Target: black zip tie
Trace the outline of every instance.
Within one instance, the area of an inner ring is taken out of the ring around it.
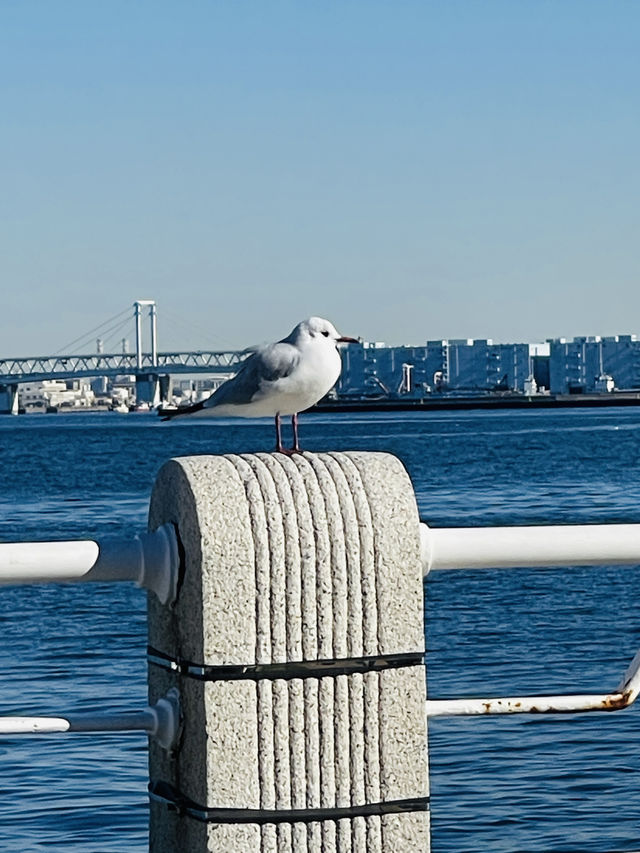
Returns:
[[[302,678],[319,678],[330,676],[361,674],[415,666],[424,664],[424,652],[410,652],[385,655],[356,657],[337,659],[328,659],[245,665],[240,664],[216,665],[197,664],[180,658],[175,658],[148,645],[147,656],[149,664],[157,666],[184,676],[203,681],[268,680]]]
[[[209,807],[198,804],[165,782],[149,783],[149,795],[152,800],[163,803],[181,816],[187,816],[202,822],[225,824],[256,824],[307,823],[331,820],[335,821],[353,818],[428,811],[430,807],[429,797],[416,797],[344,807],[331,807],[296,809],[262,809]]]

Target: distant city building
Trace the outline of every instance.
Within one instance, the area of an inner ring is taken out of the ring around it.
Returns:
[[[633,334],[607,337],[577,337],[572,340],[551,339],[541,344],[495,344],[491,340],[477,339],[432,340],[421,346],[389,346],[379,342],[348,346],[343,353],[343,372],[336,392],[342,396],[400,396],[409,394],[414,396],[442,392],[472,393],[494,391],[510,391],[529,394],[542,393],[565,394],[588,393],[608,393],[614,390],[640,389],[640,343]]]
[[[19,405],[26,410],[44,411],[48,408],[89,408],[94,402],[95,396],[88,381],[52,379],[22,384],[19,388]]]
[[[426,390],[431,385],[435,373],[442,370],[442,354],[440,345],[435,353],[429,349],[429,345],[422,347],[390,347],[383,343],[378,342],[346,347],[343,352],[343,371],[338,387],[338,393],[345,395],[392,395],[417,390]],[[412,368],[409,372],[406,365]]]
[[[212,377],[183,379],[176,382],[172,383],[168,400],[174,405],[178,405],[187,403],[194,403],[206,399],[221,385],[226,381],[234,376],[234,372],[230,371],[229,373],[223,374],[218,374]]]
[[[549,366],[550,376],[550,388],[552,393],[598,393],[618,389],[634,389],[640,387],[640,342],[632,335],[619,335],[608,337],[576,337],[570,341],[562,338],[549,340],[550,350]]]
[[[526,382],[532,369],[529,344],[495,344],[489,340],[430,340],[423,346],[410,347],[406,346],[389,347],[379,342],[347,347],[343,354],[343,373],[337,390],[340,395],[392,395],[436,393],[444,391],[482,391],[505,390],[524,391]]]
[[[453,340],[448,342],[447,363],[448,361],[447,383],[450,388],[468,391],[496,391],[501,390],[524,391],[524,385],[530,371],[528,344],[495,344],[490,340]]]

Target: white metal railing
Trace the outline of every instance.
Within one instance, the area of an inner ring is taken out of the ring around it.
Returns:
[[[627,707],[635,701],[640,691],[640,650],[635,656],[618,687],[613,692],[594,694],[580,694],[456,699],[427,700],[427,716],[469,716],[493,714],[534,713],[570,713],[590,711],[616,711]]]
[[[172,525],[164,525],[153,532],[137,535],[131,540],[26,542],[26,543],[0,543],[0,585],[13,585],[49,582],[80,582],[131,581],[155,593],[162,603],[172,602],[176,596],[179,568],[179,554],[176,534]]]
[[[143,533],[130,540],[29,542],[0,544],[0,585],[17,585],[50,582],[86,582],[131,581],[146,589],[154,592],[162,603],[174,601],[177,591],[180,560],[176,533],[172,525],[167,524],[150,533]],[[58,717],[38,717],[14,716],[0,717],[0,735],[61,732],[93,732],[144,731],[166,749],[172,745],[178,730],[180,713],[178,692],[172,689],[152,706],[139,710],[123,712],[76,713]]]
[[[434,570],[625,564],[640,564],[640,524],[500,527],[480,528],[432,528],[421,522],[420,528],[422,565],[425,576]],[[179,555],[176,535],[172,525],[165,525],[150,533],[142,533],[130,540],[29,542],[23,543],[0,543],[0,584],[25,584],[47,582],[132,581],[156,594],[163,604],[175,599],[179,567]]]
[[[640,565],[640,524],[628,524],[434,529],[422,522],[420,526],[422,564],[424,576],[433,570],[606,565],[617,564]],[[427,717],[525,713],[565,713],[589,711],[616,711],[627,707],[635,701],[640,691],[640,650],[635,656],[617,688],[609,693],[449,699],[427,700]]]
[[[420,528],[422,564],[425,576],[432,570],[599,565],[623,564],[640,565],[640,524],[574,525],[471,528],[432,528],[421,522]]]
[[[437,570],[623,564],[640,565],[640,524],[500,527],[484,528],[432,528],[420,523],[421,556],[424,575]],[[0,544],[0,584],[20,584],[44,582],[131,581],[154,592],[163,604],[175,600],[179,571],[179,554],[176,534],[172,525],[165,525],[154,532],[140,534],[132,540],[11,543]],[[620,684],[614,691],[594,694],[502,697],[467,699],[430,699],[427,703],[427,716],[568,712],[621,709],[634,702],[640,691],[640,651],[631,663]],[[0,718],[0,733],[9,733],[7,726],[16,726],[21,731],[79,731],[84,715],[73,715],[65,718]],[[153,708],[138,713],[138,727],[150,732],[155,725]],[[105,725],[119,725],[134,719],[127,713],[119,722],[117,716],[101,717]]]
[[[153,705],[137,711],[115,712],[78,713],[66,715],[62,717],[38,717],[16,716],[0,717],[0,735],[19,734],[39,734],[59,732],[103,732],[144,731],[167,750],[175,741],[179,727],[180,708],[178,691],[173,688]]]

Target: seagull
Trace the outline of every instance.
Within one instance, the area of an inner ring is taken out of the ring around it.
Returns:
[[[341,372],[341,359],[337,344],[346,343],[358,343],[357,339],[340,335],[330,321],[317,317],[311,317],[296,325],[290,334],[280,341],[260,347],[243,362],[237,374],[225,382],[203,401],[168,414],[165,420],[181,417],[215,416],[230,417],[275,417],[276,439],[276,451],[288,454],[300,452],[298,433],[298,413],[316,404],[334,386]],[[289,449],[283,448],[281,432],[281,418],[284,414],[292,416],[293,446]]]

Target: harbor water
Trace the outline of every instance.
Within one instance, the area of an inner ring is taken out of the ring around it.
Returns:
[[[533,524],[640,523],[640,408],[591,410],[302,415],[301,440],[306,450],[359,449],[391,451],[403,460],[413,480],[422,519],[437,527]],[[616,713],[439,719],[430,722],[433,853],[626,853],[640,849],[640,706]],[[639,569],[632,567],[436,572],[425,581],[428,687],[431,698],[613,691],[640,644]],[[128,537],[144,529],[152,481],[163,462],[174,455],[271,450],[274,431],[271,422],[213,421],[163,423],[153,415],[104,413],[0,417],[0,541]],[[97,710],[102,699],[117,711],[146,705],[146,594],[128,584],[0,588],[0,715],[50,715]],[[73,851],[80,853],[141,853],[147,849],[146,738],[140,734],[0,736],[0,852]]]

